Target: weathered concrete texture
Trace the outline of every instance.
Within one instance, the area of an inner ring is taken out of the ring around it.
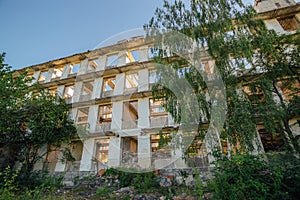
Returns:
[[[255,0],[255,2],[254,6],[255,10],[259,13],[266,12],[274,10],[281,8],[284,8],[289,6],[296,5],[296,2],[293,0],[287,0],[289,1],[283,0]]]

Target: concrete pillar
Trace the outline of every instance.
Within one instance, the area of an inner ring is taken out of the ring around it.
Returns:
[[[117,74],[116,77],[116,83],[114,91],[114,95],[122,95],[124,93],[125,79],[125,74],[123,73],[121,74]]]
[[[33,79],[34,78],[31,83],[32,84],[36,83],[38,81],[41,71],[35,71],[33,75]]]
[[[96,70],[97,71],[101,71],[105,70],[106,60],[106,56],[103,56],[103,55],[99,57],[99,64]]]
[[[81,82],[75,82],[74,89],[74,94],[72,100],[72,102],[78,102],[80,98],[83,84],[82,80]]]
[[[112,120],[111,129],[114,130],[121,130],[122,128],[122,119],[123,107],[123,103],[122,101],[120,102],[113,102],[112,109]]]
[[[91,171],[92,169],[92,163],[94,151],[95,142],[94,138],[89,138],[83,142],[83,149],[81,161],[80,166],[80,171]]]
[[[102,77],[100,78],[95,79],[94,84],[93,91],[91,99],[96,99],[101,97],[102,89],[103,82],[103,78]]]
[[[138,86],[138,92],[143,91],[148,91],[149,89],[149,73],[148,69],[143,69],[138,72],[139,77]]]
[[[63,97],[64,91],[65,86],[63,85],[61,85],[57,87],[57,95],[61,97]]]
[[[111,137],[109,143],[108,161],[109,168],[110,167],[116,167],[120,165],[121,155],[121,138],[117,137]]]
[[[278,23],[277,19],[269,19],[271,20],[266,20],[264,21],[266,25],[267,29],[272,30],[276,30],[274,31],[278,34],[282,34],[286,32],[285,31],[281,26],[279,22]]]
[[[139,115],[138,122],[138,127],[141,128],[149,128],[150,126],[149,115],[150,117],[149,104],[149,98],[145,98],[143,99],[139,99],[138,102],[138,117]]]
[[[98,105],[93,105],[91,106],[90,106],[88,115],[88,119],[89,129],[88,129],[90,133],[94,133],[96,129],[98,115],[98,111],[99,107]]]
[[[140,56],[138,57],[140,57],[139,61],[142,62],[148,61],[149,60],[148,47],[144,47],[140,48]]]
[[[52,78],[52,73],[54,72],[54,68],[50,68],[48,71],[47,76],[44,82],[45,83],[50,82]]]
[[[120,51],[118,54],[118,61],[117,66],[119,66],[117,67],[122,66],[126,64],[126,55],[127,51],[126,50],[124,51]]]
[[[74,122],[76,120],[77,110],[77,108],[72,108],[70,112],[70,117]]]
[[[81,75],[86,73],[88,65],[88,59],[84,59],[86,60],[81,61],[80,66],[78,73],[78,75]]]
[[[151,167],[151,150],[150,135],[147,135],[143,136],[138,136],[138,164],[141,168],[146,169]]]
[[[70,64],[66,64],[68,65],[65,65],[62,73],[61,79],[64,79],[68,77],[71,69]]]
[[[63,146],[59,149],[61,150],[58,155],[58,159],[55,167],[55,172],[64,172],[65,170],[66,165],[66,161],[63,162],[63,153],[64,147],[65,149],[67,145],[61,145]]]

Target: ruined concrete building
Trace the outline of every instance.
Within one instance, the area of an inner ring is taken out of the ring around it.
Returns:
[[[112,45],[28,67],[29,73],[40,83],[51,91],[63,97],[68,103],[72,104],[72,114],[76,124],[89,131],[89,135],[83,140],[77,140],[73,141],[70,148],[76,162],[61,162],[62,153],[59,149],[55,149],[46,155],[43,161],[37,164],[35,168],[40,169],[46,167],[51,171],[59,172],[70,171],[95,171],[110,166],[124,166],[144,168],[161,168],[170,164],[168,159],[174,159],[173,167],[184,167],[190,164],[184,162],[181,158],[181,154],[173,150],[165,153],[165,155],[158,154],[163,159],[155,158],[151,155],[158,150],[159,137],[158,130],[162,129],[165,134],[169,134],[178,128],[170,114],[165,111],[160,102],[152,99],[151,87],[156,81],[154,66],[150,49],[152,44],[146,42],[142,36],[124,40]],[[300,4],[290,0],[255,0],[255,7],[269,29],[273,29],[280,34],[296,31],[300,26]],[[207,164],[207,159],[205,145],[199,145],[198,153],[194,159],[203,166]]]

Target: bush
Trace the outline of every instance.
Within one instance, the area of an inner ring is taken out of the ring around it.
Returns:
[[[290,199],[289,194],[282,188],[284,179],[284,171],[281,169],[266,162],[262,157],[246,154],[233,155],[230,160],[226,157],[221,159],[216,162],[216,168],[213,172],[214,176],[213,180],[211,180],[209,185],[210,189],[214,194],[214,199],[220,199],[224,200],[228,199],[232,200],[245,199]]]

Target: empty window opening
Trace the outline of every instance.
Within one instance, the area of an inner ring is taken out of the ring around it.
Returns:
[[[84,82],[82,88],[82,93],[83,97],[85,95],[91,95],[93,91],[93,89],[94,81],[90,81],[88,82]]]
[[[138,116],[138,101],[130,101],[128,102],[124,102],[123,111],[123,122],[122,127],[125,129],[137,128]]]
[[[94,60],[90,60],[88,63],[88,67],[87,70],[90,71],[95,71],[99,65],[99,60],[97,59],[92,59]]]
[[[96,127],[96,131],[99,132],[105,132],[110,130],[111,129],[112,115],[112,105],[110,104],[108,105],[100,105],[99,107],[98,118],[98,122]]]
[[[126,63],[129,63],[139,61],[140,54],[140,50],[132,50],[134,51],[130,51],[126,53]]]
[[[74,85],[68,85],[70,86],[65,86],[63,96],[63,98],[69,98],[73,97],[74,93]]]
[[[202,138],[201,140],[201,136],[197,135],[193,141],[189,146],[186,151],[186,162],[189,167],[207,167],[209,164],[208,160],[206,147],[205,142]],[[226,150],[224,149],[222,148],[222,150]]]
[[[291,17],[281,18],[283,19],[278,19],[278,21],[282,27],[285,31],[292,31],[296,30],[300,28],[300,22],[294,17],[296,16],[289,16]]]
[[[70,74],[74,74],[78,73],[80,67],[80,63],[74,63],[70,65]]]
[[[168,126],[168,114],[163,106],[164,105],[164,101],[160,100],[153,101],[155,100],[151,99],[149,100],[150,110],[150,126],[153,127],[163,127]]]
[[[153,70],[152,69],[149,73],[149,82],[150,84],[154,84],[158,82],[158,79],[157,72]]]
[[[158,48],[154,48],[152,47],[148,49],[148,54],[150,59],[157,57],[158,57],[158,56],[159,52],[158,54],[159,50]]]
[[[122,159],[121,161],[122,165],[129,166],[134,166],[134,164],[138,162],[137,149],[138,151],[138,144],[137,137],[122,137],[121,143],[122,155]]]
[[[112,120],[112,106],[111,104],[109,105],[104,105],[99,106],[99,123],[111,122]]]
[[[109,139],[105,138],[106,139],[100,139],[96,140],[96,158],[98,162],[105,163],[105,165],[108,161],[108,157],[109,143]]]
[[[56,164],[58,159],[58,154],[59,156],[60,151],[59,147],[56,147],[51,145],[48,149],[48,151],[46,159],[46,163],[44,164],[44,168],[51,172],[52,171],[56,170],[55,169]]]
[[[116,81],[116,77],[109,77],[111,78],[106,78],[102,81],[104,82],[103,87],[103,91],[106,91],[104,92],[114,90]]]
[[[74,160],[74,161],[67,160],[66,167],[66,171],[78,171],[80,167],[80,162],[82,157],[83,147],[83,143],[80,141],[73,141],[70,145],[70,152]]]
[[[59,78],[62,76],[63,71],[63,67],[61,66],[62,67],[58,67],[54,68],[52,75],[52,79]]]
[[[127,74],[125,78],[125,88],[127,89],[132,88],[136,88],[138,85],[138,73],[134,73],[132,74]]]
[[[77,121],[76,119],[77,124],[82,125],[86,125],[88,121],[89,107],[85,107],[83,108],[79,108],[77,111]]]
[[[42,82],[45,81],[48,75],[48,71],[42,71],[40,74],[38,81]]]
[[[110,67],[114,67],[117,66],[118,60],[118,55],[116,54],[111,55],[107,56],[106,62],[106,66]]]

